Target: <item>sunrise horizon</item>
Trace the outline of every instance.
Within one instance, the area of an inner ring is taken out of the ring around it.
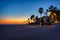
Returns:
[[[26,16],[25,18],[4,18],[0,20],[0,24],[26,24],[26,22],[23,22],[27,20]]]
[[[0,40],[60,40],[60,0],[0,0]]]
[[[1,7],[0,14],[1,12],[0,17],[0,24],[26,24],[26,19],[27,21],[29,17],[30,18],[31,15],[34,15],[40,17],[40,13],[39,14],[38,10],[41,6],[44,10],[43,14],[41,16],[45,16],[44,12],[45,13],[46,12],[46,8],[47,10],[50,5],[51,5],[55,6],[60,9],[60,7],[59,2],[60,4],[59,0],[46,0],[48,1],[42,0],[22,0],[18,1],[20,0],[14,0],[16,1],[12,0],[7,1],[9,0],[5,1],[1,1],[0,3],[1,5],[0,9]],[[44,4],[44,2],[45,2],[45,3]],[[25,22],[24,23],[24,21],[25,21]]]

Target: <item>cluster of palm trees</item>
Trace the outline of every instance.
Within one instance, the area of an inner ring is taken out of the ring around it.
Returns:
[[[54,23],[57,19],[58,23],[60,19],[59,20],[60,14],[60,9],[58,9],[58,8],[53,6],[52,4],[47,10],[47,12],[51,12],[50,17],[49,15],[51,22],[53,22]]]
[[[60,19],[60,11],[56,6],[55,8],[52,4],[46,11],[45,15],[46,14],[47,17],[48,12],[51,12],[50,17],[49,15],[50,21],[51,23],[55,21],[56,20],[60,21],[59,17]],[[41,18],[41,16],[43,12],[44,9],[41,7],[39,8],[40,18],[37,17],[39,16],[31,15],[30,19],[29,17],[28,20],[28,24],[32,23],[31,24],[33,23],[34,24],[40,24],[41,20],[40,22]],[[30,20],[33,20],[35,22],[30,22]]]
[[[33,24],[37,22],[37,25],[39,23],[40,19],[39,20],[38,16],[33,15],[32,14],[30,18],[28,18],[28,24],[32,24],[33,22]],[[31,21],[32,21],[32,22],[31,23]]]
[[[40,19],[39,20],[38,16],[33,15],[32,14],[30,18],[28,18],[28,24],[32,24],[30,21],[31,20],[35,21],[32,23],[34,24],[40,24]],[[40,18],[41,16],[43,12],[43,8],[41,7],[39,8]]]

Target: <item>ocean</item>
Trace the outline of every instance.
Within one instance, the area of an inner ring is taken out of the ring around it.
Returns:
[[[8,24],[4,25],[6,24],[1,25],[0,23],[0,40],[60,40],[60,28],[56,26],[59,26],[57,25],[54,26],[56,27],[51,27],[45,26],[43,27],[42,25],[42,27],[39,25],[26,25],[14,24],[10,24],[10,25]],[[58,25],[60,26],[60,24]]]

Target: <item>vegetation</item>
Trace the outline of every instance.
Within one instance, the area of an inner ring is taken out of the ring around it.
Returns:
[[[54,21],[58,21],[59,23],[60,19],[59,20],[60,16],[60,11],[56,6],[55,8],[52,4],[46,11],[47,12],[43,13],[47,15],[44,17],[41,17],[41,16],[43,12],[43,8],[41,7],[39,8],[40,18],[37,16],[33,15],[32,14],[30,18],[28,18],[29,22],[28,20],[28,24],[38,24],[38,26],[41,22],[43,25],[45,20],[43,19],[45,18],[47,22],[49,24],[56,22]],[[49,16],[47,16],[48,12],[51,12]],[[32,20],[35,22],[30,22]],[[48,19],[46,19],[46,18],[47,18]]]

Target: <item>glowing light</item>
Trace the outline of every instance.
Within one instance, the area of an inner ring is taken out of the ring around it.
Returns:
[[[54,17],[55,16],[51,15],[51,18],[54,19]]]
[[[56,13],[54,13],[54,16],[56,16]]]
[[[51,12],[47,12],[47,16],[50,16]]]
[[[58,23],[58,20],[56,20],[55,23]]]

